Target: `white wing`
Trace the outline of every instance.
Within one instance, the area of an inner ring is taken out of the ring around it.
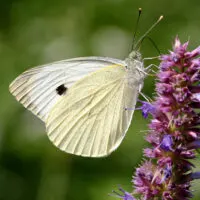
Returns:
[[[99,70],[81,79],[72,86],[64,97],[57,102],[50,112],[46,123],[48,136],[53,143],[62,150],[73,154],[91,157],[99,157],[108,155],[118,147],[122,140],[130,124],[132,116],[138,95],[139,86],[137,85],[130,87],[128,86],[127,73],[126,69],[124,65],[113,65]]]
[[[56,90],[59,86],[63,85],[67,90],[76,82],[88,74],[109,65],[117,64],[124,65],[124,61],[116,59],[99,57],[87,57],[85,58],[78,58],[66,60],[61,61],[37,67],[31,69],[23,73],[19,76],[11,83],[9,88],[11,93],[15,96],[17,100],[23,104],[26,108],[30,110],[36,115],[44,121],[47,119],[48,114],[52,108],[59,99],[63,97],[63,95],[59,95]]]

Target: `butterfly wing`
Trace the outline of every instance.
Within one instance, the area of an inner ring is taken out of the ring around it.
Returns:
[[[108,155],[118,147],[124,137],[127,130],[130,124],[137,98],[139,89],[138,85],[130,87],[128,85],[127,72],[124,65],[115,64],[115,65],[108,66],[88,75],[88,76],[81,79],[72,86],[64,97],[57,102],[50,112],[46,124],[48,136],[53,143],[62,150],[73,154],[90,157],[100,157]]]
[[[70,88],[73,84],[82,78],[90,73],[100,69],[108,65],[117,64],[124,64],[124,61],[119,60],[110,58],[94,57],[88,57],[84,58],[78,58],[66,60],[61,61],[33,68],[23,73],[19,76],[11,83],[9,88],[11,93],[15,96],[18,101],[22,103],[25,107],[31,111],[41,119],[45,121],[50,111],[55,104],[62,96],[56,90],[58,87],[63,85],[66,89]]]

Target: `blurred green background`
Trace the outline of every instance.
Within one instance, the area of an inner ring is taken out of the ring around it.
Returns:
[[[95,55],[100,56],[109,56],[124,59],[130,50],[132,38],[139,7],[144,8],[140,23],[138,35],[142,35],[162,13],[165,18],[153,31],[150,35],[162,52],[167,53],[175,36],[179,35],[182,41],[190,40],[190,47],[193,48],[200,44],[200,1],[172,0],[84,0],[5,0],[0,0],[0,96],[1,100],[0,117],[0,200],[111,200],[117,199],[108,195],[120,185],[128,191],[132,191],[131,179],[136,166],[140,164],[142,157],[142,150],[146,143],[143,139],[148,121],[143,119],[139,111],[135,112],[132,123],[126,137],[120,147],[108,157],[99,159],[82,158],[64,153],[52,145],[45,133],[45,128],[44,124],[23,107],[9,94],[8,87],[9,83],[18,75],[31,67],[58,60],[74,57]],[[158,53],[150,42],[146,39],[143,43],[141,50],[144,57],[158,56]],[[145,81],[143,92],[152,98],[154,89],[154,78],[148,77]],[[196,199],[200,199],[200,195],[196,186]]]

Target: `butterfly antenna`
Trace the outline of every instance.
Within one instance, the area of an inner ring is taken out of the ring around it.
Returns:
[[[152,38],[148,36],[146,36],[142,39],[141,43],[145,40],[143,39],[148,39],[152,44],[157,51],[160,56],[161,54],[160,50]]]
[[[145,37],[147,37],[147,36],[152,30],[163,18],[162,14],[157,21],[149,28],[146,32],[138,41],[133,47],[133,49],[138,49],[139,47],[139,46]]]
[[[138,11],[138,17],[136,23],[135,29],[134,33],[133,38],[131,49],[131,51],[132,51],[135,45],[134,46],[135,43],[136,35],[138,28],[140,17],[142,12],[142,8],[139,8]]]

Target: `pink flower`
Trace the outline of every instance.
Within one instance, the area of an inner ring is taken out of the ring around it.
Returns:
[[[195,150],[200,148],[200,113],[196,110],[200,108],[200,58],[196,57],[200,55],[200,47],[198,47],[192,51],[187,51],[188,42],[182,44],[176,36],[172,52],[171,50],[168,55],[161,55],[160,71],[157,75],[158,80],[156,84],[156,92],[157,94],[153,103],[141,101],[142,105],[139,109],[141,109],[143,117],[147,118],[150,113],[152,117],[149,126],[150,130],[146,136],[146,140],[150,143],[150,147],[144,149],[143,153],[146,158],[145,160],[136,170],[133,180],[134,189],[133,194],[137,196],[135,199],[146,200],[160,199],[165,200],[188,200],[192,198],[191,183],[194,179],[200,179],[200,172],[192,172],[192,168],[196,167],[192,164],[191,160],[195,158]],[[124,200],[133,200],[133,196],[122,190],[123,194],[119,197]]]
[[[146,137],[146,140],[153,146],[144,150],[144,156],[150,159],[137,168],[133,181],[135,189],[135,193],[143,200],[150,199],[175,200],[173,199],[187,200],[192,197],[192,191],[190,191],[191,181],[200,178],[200,172],[191,173],[191,171],[194,166],[189,160],[195,158],[195,150],[200,148],[200,130],[198,126],[200,123],[200,115],[195,109],[200,107],[200,59],[195,57],[200,55],[200,46],[191,52],[187,51],[188,43],[181,44],[180,40],[176,37],[173,49],[168,55],[161,56],[160,72],[157,74],[158,80],[156,87],[157,96],[151,105],[154,105],[154,112],[152,112],[149,106],[151,104],[143,102],[143,106],[141,106],[143,114],[149,112],[153,117],[149,126],[151,130]]]

